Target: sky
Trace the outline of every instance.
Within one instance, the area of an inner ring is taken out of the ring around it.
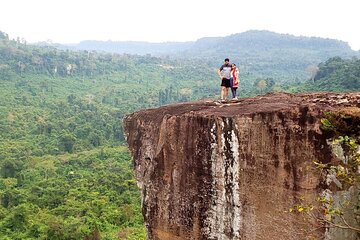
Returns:
[[[71,0],[0,0],[0,31],[7,33],[13,39],[20,37],[31,43],[41,41],[51,41],[55,43],[77,43],[83,40],[120,41],[176,42],[195,41],[203,37],[223,37],[251,30],[265,30],[298,36],[318,37],[336,39],[349,43],[353,50],[360,50],[360,33],[359,29],[360,17],[360,0],[239,0],[235,1],[201,0]]]

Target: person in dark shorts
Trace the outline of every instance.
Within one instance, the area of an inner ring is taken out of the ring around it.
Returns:
[[[220,76],[221,82],[221,92],[220,96],[222,101],[224,101],[227,99],[230,86],[231,70],[231,66],[230,61],[227,57],[224,61],[224,63],[218,70],[218,75]]]

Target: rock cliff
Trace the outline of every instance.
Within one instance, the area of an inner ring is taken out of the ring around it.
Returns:
[[[301,94],[297,95],[278,93],[251,98],[241,99],[235,102],[224,104],[206,100],[180,104],[175,104],[136,112],[124,118],[124,127],[129,148],[133,157],[135,174],[142,194],[143,210],[149,239],[210,239],[214,240],[229,239],[308,239],[312,238],[319,239],[325,237],[325,230],[317,228],[315,219],[304,219],[303,215],[288,213],[289,209],[299,203],[299,199],[314,199],[325,187],[318,171],[312,167],[314,161],[325,163],[331,161],[332,156],[330,148],[326,141],[327,137],[320,131],[320,120],[325,111],[333,111],[349,106],[360,106],[360,93],[343,94],[323,93]]]

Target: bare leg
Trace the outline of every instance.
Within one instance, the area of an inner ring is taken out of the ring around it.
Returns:
[[[226,87],[222,86],[221,87],[221,100],[225,99],[225,95],[226,97],[225,93]]]
[[[228,97],[229,88],[224,87],[225,91],[224,95],[224,99],[227,99]]]

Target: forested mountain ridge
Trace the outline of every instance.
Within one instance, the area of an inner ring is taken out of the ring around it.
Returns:
[[[86,40],[76,44],[54,44],[60,48],[68,48],[74,50],[90,50],[118,53],[136,54],[143,55],[149,54],[156,55],[169,55],[178,53],[182,55],[188,51],[201,53],[202,52],[211,54],[216,57],[216,50],[225,49],[225,52],[238,52],[238,50],[243,50],[256,51],[264,49],[277,48],[287,48],[310,49],[321,51],[331,51],[336,54],[337,53],[343,56],[356,53],[350,47],[347,43],[339,40],[331,39],[326,39],[318,37],[311,37],[295,36],[288,34],[281,34],[268,31],[251,30],[241,33],[233,34],[229,36],[221,37],[207,37],[201,38],[196,41],[180,42],[171,42],[155,43],[136,41],[104,41]],[[189,58],[198,56],[197,54],[193,54],[187,53]]]
[[[26,123],[26,128],[22,134],[23,138],[32,138],[34,133],[48,140],[43,143],[52,146],[44,148],[31,143],[31,148],[47,149],[42,151],[38,154],[54,154],[89,149],[105,144],[114,144],[123,140],[123,135],[120,120],[123,115],[142,108],[156,107],[160,105],[173,102],[186,101],[197,98],[214,96],[218,89],[214,84],[209,85],[205,80],[216,79],[216,71],[203,65],[200,69],[194,69],[190,62],[185,64],[150,56],[124,55],[83,51],[64,51],[51,47],[43,47],[28,45],[9,39],[4,35],[0,41],[0,82],[1,86],[0,93],[1,106],[3,110],[0,115],[7,125],[14,121],[7,121],[6,119],[20,119]],[[0,133],[7,140],[12,133],[8,128]],[[200,88],[194,88],[194,84]]]
[[[297,37],[286,34],[280,34],[267,31],[248,31],[248,32],[236,34],[224,38],[206,39],[207,44],[202,44],[200,39],[193,48],[188,50],[183,53],[183,57],[193,57],[201,59],[207,59],[213,63],[218,59],[228,57],[234,62],[239,64],[245,72],[253,72],[260,76],[273,78],[277,82],[290,82],[298,78],[306,79],[306,70],[309,66],[318,64],[332,57],[338,56],[344,58],[349,58],[353,56],[360,56],[360,52],[353,51],[347,43],[338,40],[309,37]]]
[[[160,56],[164,55],[177,53],[188,49],[193,46],[193,42],[174,42],[154,43],[135,41],[126,41],[122,42],[116,41],[102,41],[90,40],[86,40],[76,44],[53,44],[61,49],[77,50],[100,51],[113,53],[124,54],[134,54],[143,55],[150,54],[156,56]]]
[[[85,50],[92,50],[119,53],[127,53],[143,55],[150,54],[156,56],[166,56],[176,59],[194,59],[198,62],[203,62],[210,66],[218,66],[224,58],[229,57],[231,61],[240,66],[243,73],[251,75],[250,78],[271,78],[278,82],[293,82],[307,78],[306,68],[312,65],[316,65],[332,57],[349,58],[353,56],[360,56],[360,52],[353,51],[347,43],[339,40],[314,37],[295,36],[287,34],[282,34],[266,31],[251,30],[243,33],[239,33],[224,37],[206,37],[193,42],[178,42],[156,43],[140,42],[84,41],[77,44],[59,46],[62,48]]]
[[[326,91],[343,92],[360,91],[360,59],[356,58],[347,59],[343,59],[339,57],[333,57],[324,62],[321,63],[316,67],[312,69],[313,73],[312,77],[306,81],[298,85],[289,86],[288,90],[292,92],[303,92]]]

